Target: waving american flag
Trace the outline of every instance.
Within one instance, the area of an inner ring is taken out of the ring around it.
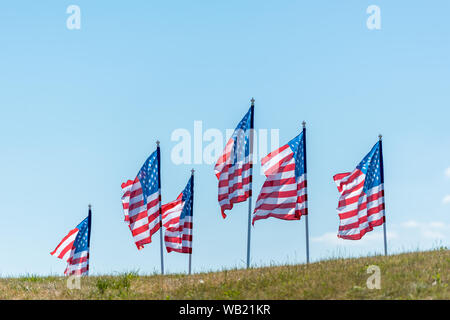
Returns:
[[[304,131],[287,144],[269,154],[261,160],[262,169],[267,178],[262,187],[256,203],[252,224],[261,219],[266,219],[270,217],[287,220],[299,220],[301,216],[308,214],[307,203],[307,190],[305,146],[305,136]]]
[[[252,105],[247,113],[237,126],[233,134],[226,145],[223,153],[219,158],[215,166],[215,173],[218,180],[218,199],[223,218],[226,218],[225,210],[232,210],[233,204],[245,201],[251,196],[252,166],[250,139],[253,130],[254,114],[254,106]]]
[[[151,236],[158,231],[160,227],[160,210],[161,202],[159,169],[160,163],[160,152],[159,146],[156,151],[151,154],[142,167],[134,180],[129,180],[122,184],[123,193],[122,202],[124,211],[125,219],[129,226],[136,245],[138,249],[142,249],[145,244],[151,243]]]
[[[169,252],[173,251],[181,253],[192,253],[192,241],[193,219],[193,203],[194,181],[193,174],[182,193],[178,196],[176,200],[162,206],[162,218],[163,225],[166,229],[164,238],[167,251]]]
[[[340,219],[340,224],[338,234],[339,238],[355,240],[361,239],[365,233],[373,230],[373,227],[382,225],[385,221],[384,182],[382,148],[381,139],[364,158],[358,165],[353,172],[343,173],[335,175],[334,180],[337,185],[340,195],[337,211]]]
[[[67,261],[68,264],[64,274],[68,276],[71,275],[88,275],[89,267],[89,249],[90,241],[91,219],[91,210],[89,207],[89,214],[85,219],[66,235],[51,254],[63,260]]]

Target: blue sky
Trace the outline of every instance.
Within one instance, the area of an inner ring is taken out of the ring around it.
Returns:
[[[141,252],[135,248],[121,209],[121,183],[134,176],[160,139],[162,155],[162,196],[164,202],[174,200],[186,184],[192,166],[196,172],[193,268],[195,272],[245,266],[247,219],[247,204],[236,205],[226,220],[222,219],[217,201],[217,183],[212,165],[174,165],[169,155],[176,142],[170,140],[173,130],[183,127],[192,133],[195,119],[203,121],[203,129],[215,128],[222,130],[234,128],[247,110],[252,96],[256,99],[255,128],[279,129],[281,145],[299,133],[303,119],[308,123],[308,170],[311,250],[311,259],[315,261],[338,255],[353,256],[383,253],[382,229],[378,228],[360,241],[337,240],[338,217],[336,211],[338,193],[331,176],[352,170],[375,143],[379,133],[383,133],[387,226],[390,251],[395,252],[450,244],[450,108],[450,38],[449,1],[426,3],[406,1],[276,1],[143,1],[123,2],[74,0],[70,1],[18,1],[0,3],[0,147],[0,195],[2,204],[0,224],[0,275],[63,273],[66,264],[49,254],[67,232],[86,217],[88,203],[93,205],[91,249],[91,271],[95,274],[138,270],[144,273],[159,271],[159,236]],[[252,264],[305,263],[305,228],[303,220],[294,222],[270,219],[257,222],[252,231]],[[167,272],[186,272],[187,255],[165,254]],[[81,10],[81,30],[66,29],[67,6],[77,4]],[[368,30],[366,8],[374,3],[381,8],[381,30]],[[264,180],[262,176],[254,175],[254,191],[258,192]]]

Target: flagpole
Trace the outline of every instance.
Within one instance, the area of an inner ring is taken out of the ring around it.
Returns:
[[[383,186],[383,194],[384,192],[384,166],[383,162],[382,143],[382,136],[383,135],[379,134],[380,154],[380,166],[381,182]],[[384,248],[385,256],[387,256],[387,237],[386,226],[385,207],[384,209],[384,215],[383,213],[384,221],[383,225],[384,241]]]
[[[91,208],[92,208],[91,204],[89,204],[88,207],[88,248],[89,260],[90,258],[90,244],[91,234],[92,214]],[[89,268],[89,264],[88,262],[88,266]],[[89,274],[89,270],[88,268],[88,272]]]
[[[304,166],[305,178],[307,178],[307,161],[306,142],[306,122],[304,121],[302,122],[303,130],[303,142],[304,162]],[[308,215],[308,211],[305,217],[305,223],[306,243],[306,255],[307,263],[308,265],[310,261],[309,248],[309,232]]]
[[[191,171],[192,180],[191,189],[191,194],[192,200],[191,204],[192,208],[191,216],[192,232],[191,236],[193,236],[193,215],[194,197],[194,174],[195,170],[193,168]],[[192,256],[193,244],[191,241],[191,251],[189,254],[189,275],[191,275],[192,267]]]
[[[250,167],[250,185],[249,196],[248,205],[249,203],[248,210],[248,227],[247,248],[247,270],[250,266],[250,253],[251,231],[251,225],[252,203],[252,190],[253,168],[253,148],[254,126],[254,104],[255,100],[253,97],[251,100],[251,112],[250,135],[249,141],[250,145],[249,159]]]
[[[158,170],[158,175],[159,195],[159,205],[160,225],[160,245],[161,265],[161,274],[164,275],[164,268],[163,247],[163,235],[162,214],[162,210],[161,205],[162,201],[161,196],[161,171],[160,150],[160,142],[158,139],[156,142],[157,146],[157,150]]]

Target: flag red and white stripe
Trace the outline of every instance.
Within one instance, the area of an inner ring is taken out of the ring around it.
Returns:
[[[89,270],[89,250],[86,250],[75,254],[75,250],[72,250],[72,253],[67,262],[68,262],[67,268],[65,269],[64,274],[67,275],[87,275]]]
[[[163,225],[166,229],[164,238],[167,251],[169,252],[173,251],[181,253],[192,253],[193,209],[193,177],[191,177],[190,181],[182,193],[178,196],[176,200],[162,206],[162,218]]]
[[[289,143],[270,153],[261,160],[262,169],[267,178],[263,185],[257,200],[254,212],[253,223],[258,220],[272,217],[285,220],[299,220],[302,215],[306,215],[308,211],[307,206],[307,187],[306,170],[304,170],[304,155],[303,150],[304,146],[301,134]]]
[[[79,231],[76,227],[75,229],[71,230],[62,240],[55,249],[55,250],[50,253],[52,255],[56,257],[65,261],[68,261],[71,255],[71,250],[73,249],[73,245],[77,235]]]
[[[233,204],[246,201],[251,195],[252,171],[252,167],[251,141],[250,137],[253,133],[253,105],[241,121],[235,130],[232,136],[227,143],[222,155],[218,159],[215,166],[215,173],[218,180],[218,199],[223,218],[227,217],[224,211],[233,209]]]
[[[224,218],[226,217],[225,210],[230,210],[233,208],[233,204],[246,201],[251,195],[251,188],[250,188],[252,180],[251,171],[251,165],[248,156],[244,160],[244,161],[233,164],[225,162],[226,163],[216,165],[216,175],[219,180],[218,187],[218,199],[222,214]],[[231,162],[231,160],[227,160],[225,161]],[[225,156],[229,156],[226,153]]]
[[[122,203],[124,211],[124,220],[127,222],[136,245],[139,250],[143,248],[145,244],[151,243],[151,236],[160,229],[160,215],[159,211],[160,203],[160,189],[149,197],[145,205],[141,184],[138,178],[134,180],[129,180],[122,184],[123,195],[122,199]]]
[[[359,240],[368,232],[373,230],[373,227],[382,225],[384,222],[384,185],[381,184],[368,190],[367,194],[363,191],[365,175],[358,169],[350,173],[344,173],[336,175],[334,179],[341,195],[339,201],[337,210],[340,220],[340,224],[338,234],[339,238],[354,240]]]
[[[181,213],[185,204],[181,199],[181,195],[177,200],[162,206],[163,216],[163,224],[166,229],[164,238],[167,251],[169,252],[173,251],[181,253],[192,253],[192,216],[186,215],[180,220]]]
[[[91,215],[91,211],[89,208],[89,216],[86,218],[66,235],[57,246],[50,254],[67,262],[68,264],[64,275],[88,275],[89,267],[89,251],[90,235]]]
[[[340,194],[337,211],[340,219],[338,237],[344,239],[357,240],[361,239],[367,232],[372,231],[374,227],[382,225],[385,221],[384,181],[381,145],[381,140],[371,150],[353,172],[350,172],[338,174],[333,177]]]
[[[123,193],[122,200],[125,221],[128,225],[136,245],[139,250],[143,248],[145,244],[151,243],[151,236],[160,229],[161,223],[161,200],[160,177],[160,149],[158,144],[156,151],[151,154],[142,166],[135,179],[122,183],[122,189]]]

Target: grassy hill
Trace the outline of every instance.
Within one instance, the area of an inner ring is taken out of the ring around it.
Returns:
[[[349,259],[338,259],[319,262],[308,265],[295,265],[255,268],[248,270],[234,270],[211,273],[206,273],[191,275],[141,276],[131,273],[114,276],[105,276],[82,278],[80,290],[69,290],[66,286],[66,279],[62,277],[38,277],[6,278],[0,279],[0,299],[450,299],[449,277],[450,265],[450,251],[445,248],[432,251],[407,253],[385,257],[381,256]],[[368,277],[367,268],[371,265],[377,265],[381,271],[381,289],[367,289],[366,282]]]

